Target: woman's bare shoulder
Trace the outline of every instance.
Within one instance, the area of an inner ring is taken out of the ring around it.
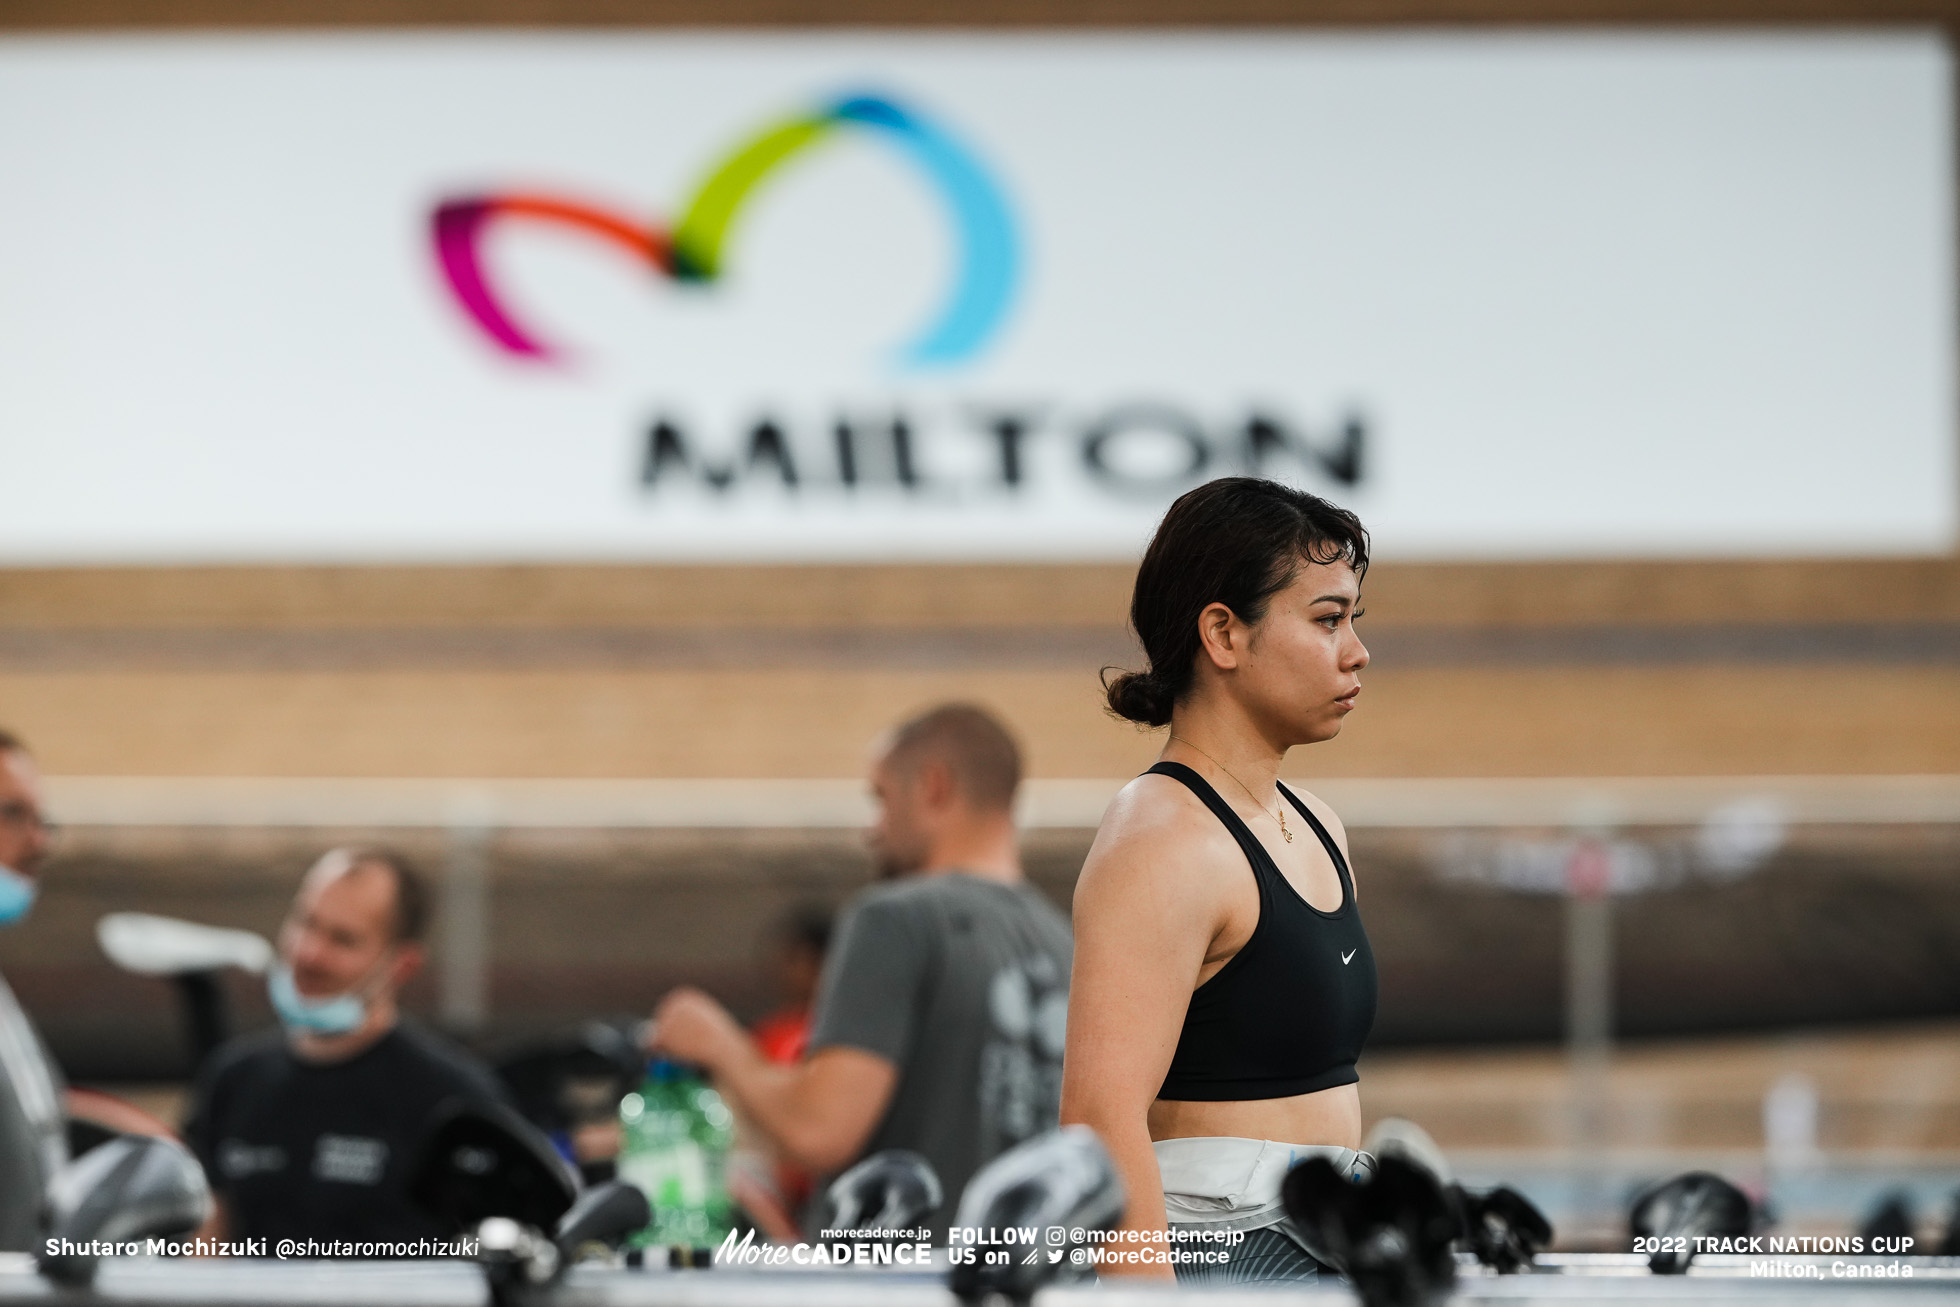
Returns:
[[[1147,773],[1126,784],[1106,810],[1078,882],[1077,895],[1120,887],[1126,893],[1158,883],[1194,887],[1210,883],[1213,878],[1189,876],[1187,869],[1194,863],[1220,856],[1232,842],[1229,833],[1187,787],[1172,778]]]
[[[1223,827],[1189,788],[1171,777],[1147,772],[1126,784],[1107,808],[1098,831],[1098,842],[1123,843],[1201,837]]]

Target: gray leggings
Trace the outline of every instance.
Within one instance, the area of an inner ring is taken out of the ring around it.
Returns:
[[[1274,1228],[1250,1231],[1243,1242],[1229,1249],[1230,1261],[1222,1264],[1179,1264],[1175,1269],[1177,1281],[1182,1285],[1217,1285],[1285,1282],[1295,1284],[1316,1282],[1321,1265],[1287,1235]]]

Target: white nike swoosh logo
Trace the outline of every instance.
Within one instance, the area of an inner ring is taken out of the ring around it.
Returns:
[[[1349,952],[1342,955],[1342,960],[1344,964],[1349,964],[1352,958],[1357,950],[1350,950]]]

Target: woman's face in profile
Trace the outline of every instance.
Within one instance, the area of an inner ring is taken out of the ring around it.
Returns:
[[[1304,561],[1289,585],[1273,597],[1264,618],[1253,628],[1239,671],[1240,692],[1261,717],[1279,726],[1287,743],[1311,743],[1336,736],[1361,691],[1359,674],[1370,658],[1354,627],[1359,614],[1359,578],[1347,562],[1323,563]]]

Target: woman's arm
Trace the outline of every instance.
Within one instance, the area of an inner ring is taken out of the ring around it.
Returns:
[[[1098,1132],[1122,1177],[1128,1199],[1122,1229],[1163,1232],[1166,1228],[1165,1203],[1146,1119],[1175,1051],[1187,1005],[1219,925],[1219,903],[1203,874],[1192,874],[1203,841],[1191,838],[1178,796],[1152,792],[1177,783],[1147,776],[1129,786],[1112,807],[1086,861],[1074,895],[1075,948],[1068,1015],[1061,1112],[1063,1124],[1087,1124]],[[1172,1278],[1168,1262],[1108,1266],[1104,1272]],[[1166,1243],[1114,1244],[1115,1249],[1162,1251]],[[1139,788],[1150,801],[1138,803]]]

